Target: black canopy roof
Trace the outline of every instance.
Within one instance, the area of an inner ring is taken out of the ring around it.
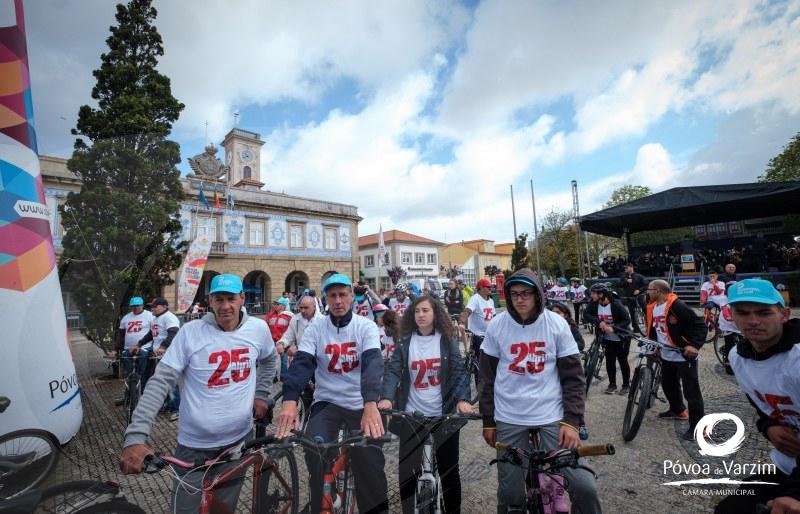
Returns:
[[[796,213],[800,213],[800,181],[786,182],[756,183],[711,186],[677,187],[620,205],[589,214],[580,218],[581,230],[616,237],[622,236],[626,229],[631,233],[642,231],[748,219]]]

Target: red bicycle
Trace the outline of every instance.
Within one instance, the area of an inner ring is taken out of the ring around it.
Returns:
[[[238,480],[252,467],[253,471],[252,486],[252,512],[258,514],[298,514],[299,490],[297,465],[289,444],[278,442],[272,435],[256,438],[225,450],[216,457],[205,461],[192,463],[183,461],[171,456],[158,454],[147,456],[145,472],[154,473],[170,466],[193,472],[206,472],[215,466],[232,463],[234,464],[218,475],[211,477],[203,476],[199,514],[233,514],[230,508],[215,496],[215,492],[231,482]]]
[[[293,443],[315,452],[319,455],[323,463],[323,492],[320,509],[320,514],[354,514],[356,510],[355,485],[347,449],[359,446],[366,446],[371,443],[390,442],[390,437],[373,439],[360,435],[345,437],[347,432],[344,428],[340,433],[339,440],[329,443],[325,443],[319,438],[312,439],[298,431],[292,431],[294,437],[290,439]],[[334,453],[330,450],[339,450]]]

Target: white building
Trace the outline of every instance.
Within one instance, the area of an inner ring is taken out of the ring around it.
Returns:
[[[406,272],[406,280],[418,278],[435,278],[439,276],[439,266],[438,249],[443,243],[398,230],[384,231],[384,240],[386,260],[380,268],[381,282],[376,288],[376,282],[379,270],[378,261],[378,245],[379,233],[359,237],[359,250],[360,268],[363,272],[366,281],[374,290],[387,289],[392,285],[387,274],[387,270],[395,266],[401,266]]]

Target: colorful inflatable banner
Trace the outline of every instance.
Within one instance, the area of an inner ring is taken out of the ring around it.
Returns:
[[[199,236],[193,240],[187,253],[180,275],[178,282],[177,297],[177,312],[184,312],[191,306],[201,281],[204,268],[207,261],[211,246],[211,240],[205,236]]]
[[[19,429],[43,429],[54,434],[62,444],[77,434],[82,420],[80,390],[68,342],[66,323],[49,221],[50,213],[46,203],[39,166],[34,125],[23,14],[22,0],[3,3],[4,10],[13,8],[14,13],[4,12],[0,20],[0,306],[0,324],[3,328],[3,357],[0,366],[0,395],[11,399],[10,407],[0,415],[0,435]]]

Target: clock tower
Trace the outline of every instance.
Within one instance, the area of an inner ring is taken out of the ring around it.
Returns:
[[[225,153],[225,164],[230,167],[228,181],[231,186],[252,189],[259,189],[265,185],[260,180],[260,157],[261,147],[266,143],[260,138],[260,134],[234,127],[225,137],[222,143]]]

